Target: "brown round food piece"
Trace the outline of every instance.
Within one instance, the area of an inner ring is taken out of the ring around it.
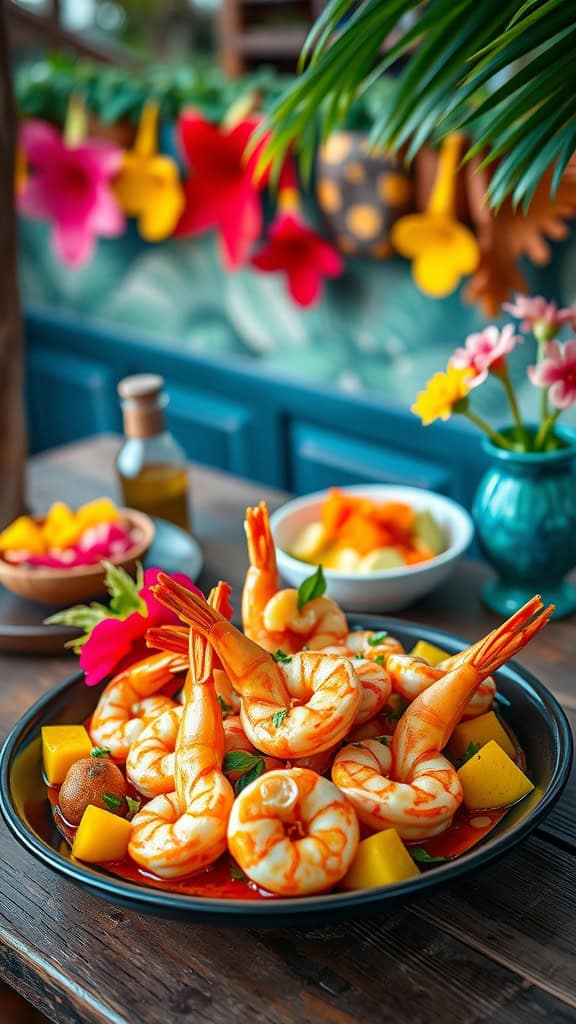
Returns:
[[[60,789],[58,803],[61,812],[66,821],[73,825],[79,824],[85,809],[90,804],[100,807],[117,814],[124,815],[127,808],[126,801],[127,785],[123,774],[114,762],[107,756],[94,757],[90,756],[78,760],[70,767]]]

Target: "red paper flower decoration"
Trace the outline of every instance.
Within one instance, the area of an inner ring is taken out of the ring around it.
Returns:
[[[295,211],[280,212],[270,229],[268,241],[252,258],[252,265],[265,272],[281,272],[286,275],[289,293],[296,303],[302,307],[309,307],[321,297],[324,277],[337,277],[343,273],[344,267],[342,259],[338,251],[324,240],[314,231],[305,225]]]
[[[256,179],[255,172],[259,156],[266,141],[265,136],[248,159],[245,155],[247,146],[259,123],[258,119],[252,118],[241,121],[229,129],[219,127],[207,121],[196,112],[188,112],[181,115],[178,126],[181,148],[193,172],[184,185],[186,204],[175,232],[176,236],[196,235],[214,229],[220,233],[222,243],[224,264],[229,269],[234,269],[246,262],[251,246],[259,238],[262,228],[262,215],[259,192],[266,186],[269,176],[267,171]]]

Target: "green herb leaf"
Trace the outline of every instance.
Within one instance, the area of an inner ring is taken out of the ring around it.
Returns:
[[[246,881],[246,876],[239,866],[235,863],[230,865],[230,876],[232,880],[237,881]]]
[[[120,808],[122,804],[122,798],[118,797],[117,795],[113,794],[104,793],[102,798],[105,806],[109,811],[114,812]]]
[[[375,633],[368,637],[367,638],[367,642],[369,646],[374,647],[380,645],[384,639],[388,636],[388,631],[383,630]]]
[[[252,770],[247,772],[238,778],[234,784],[235,793],[238,795],[250,784],[261,776],[264,770],[264,760],[260,758],[260,763],[253,768]]]
[[[385,665],[385,659],[384,655],[378,655],[373,659],[375,663],[380,665],[383,666]]]
[[[277,649],[272,655],[273,659],[277,662],[282,664],[286,664],[291,662],[292,656],[287,654],[281,649]]]
[[[128,820],[131,820],[141,807],[141,799],[135,799],[127,795],[125,798],[128,809],[128,812],[127,816]]]
[[[221,707],[223,719],[226,719],[230,713],[232,713],[233,709],[224,699],[221,695],[217,695],[217,699]]]
[[[465,764],[481,749],[479,744],[474,742],[470,742],[466,749],[463,757],[455,761],[455,767],[458,769],[462,767]]]
[[[58,624],[80,629],[84,631],[83,635],[70,640],[65,644],[78,653],[83,645],[89,637],[93,628],[109,616],[109,609],[98,603],[93,603],[89,605],[77,605],[56,613],[43,620],[45,624]]]
[[[122,567],[115,566],[108,562],[103,563],[106,569],[105,584],[106,588],[111,597],[110,604],[110,611],[115,617],[123,619],[135,611],[145,616],[147,615],[147,608],[144,601],[138,594],[140,573],[135,581]]]
[[[276,729],[281,725],[288,713],[288,708],[284,708],[274,714],[273,719],[273,724]]]
[[[398,694],[392,694],[389,700],[389,704],[384,713],[384,717],[391,722],[398,722],[409,705],[410,702]]]
[[[263,758],[259,755],[252,754],[246,751],[236,750],[226,754],[223,761],[223,772],[234,772],[239,771],[244,773],[251,770],[256,766],[260,764],[264,765]]]
[[[413,860],[417,863],[430,864],[447,862],[450,858],[442,856],[435,857],[430,855],[424,848],[418,847],[408,847],[409,852]]]
[[[386,747],[390,747],[392,738],[388,736],[383,735],[381,736],[374,737],[375,740]]]
[[[312,575],[304,580],[298,589],[297,607],[300,611],[303,606],[312,600],[322,596],[325,592],[327,586],[321,563]]]
[[[96,758],[107,757],[112,755],[112,752],[110,748],[94,747],[90,752],[90,756]]]
[[[357,653],[354,655],[354,659],[357,660],[365,660],[363,654],[361,653]]]

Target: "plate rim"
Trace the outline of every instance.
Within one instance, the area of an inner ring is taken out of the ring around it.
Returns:
[[[510,670],[516,677],[509,682],[531,691],[543,706],[552,724],[555,758],[550,781],[539,802],[526,817],[487,846],[480,844],[462,856],[418,877],[398,884],[363,890],[344,891],[289,898],[271,897],[261,901],[195,896],[136,884],[100,869],[69,860],[31,831],[18,813],[11,798],[10,771],[22,740],[28,740],[35,719],[67,689],[78,683],[84,675],[80,670],[72,674],[37,700],[14,725],[0,751],[0,811],[14,838],[39,860],[59,874],[109,900],[116,900],[134,909],[164,915],[219,921],[226,917],[250,919],[253,924],[277,923],[278,919],[300,919],[325,912],[327,917],[369,912],[376,913],[387,905],[429,894],[435,890],[458,880],[491,863],[514,847],[533,831],[559,798],[568,780],[574,753],[574,742],[569,722],[561,704],[541,680],[514,660],[510,660],[500,671]],[[466,648],[470,642],[457,635],[416,622],[401,620],[382,615],[355,613],[348,616],[352,628],[387,628],[422,633],[433,643]]]

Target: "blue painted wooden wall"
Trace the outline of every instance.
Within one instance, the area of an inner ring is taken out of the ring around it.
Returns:
[[[130,373],[155,371],[164,375],[170,399],[168,418],[172,430],[193,460],[301,494],[330,485],[372,481],[408,483],[447,493],[468,506],[485,463],[477,435],[462,422],[422,427],[416,417],[389,399],[382,401],[367,395],[347,395],[316,383],[311,385],[231,353],[221,354],[218,359],[164,349],[140,336],[92,325],[73,316],[30,312],[27,317],[27,380],[30,444],[33,452],[92,434],[121,430],[121,417],[116,391],[117,380]]]

